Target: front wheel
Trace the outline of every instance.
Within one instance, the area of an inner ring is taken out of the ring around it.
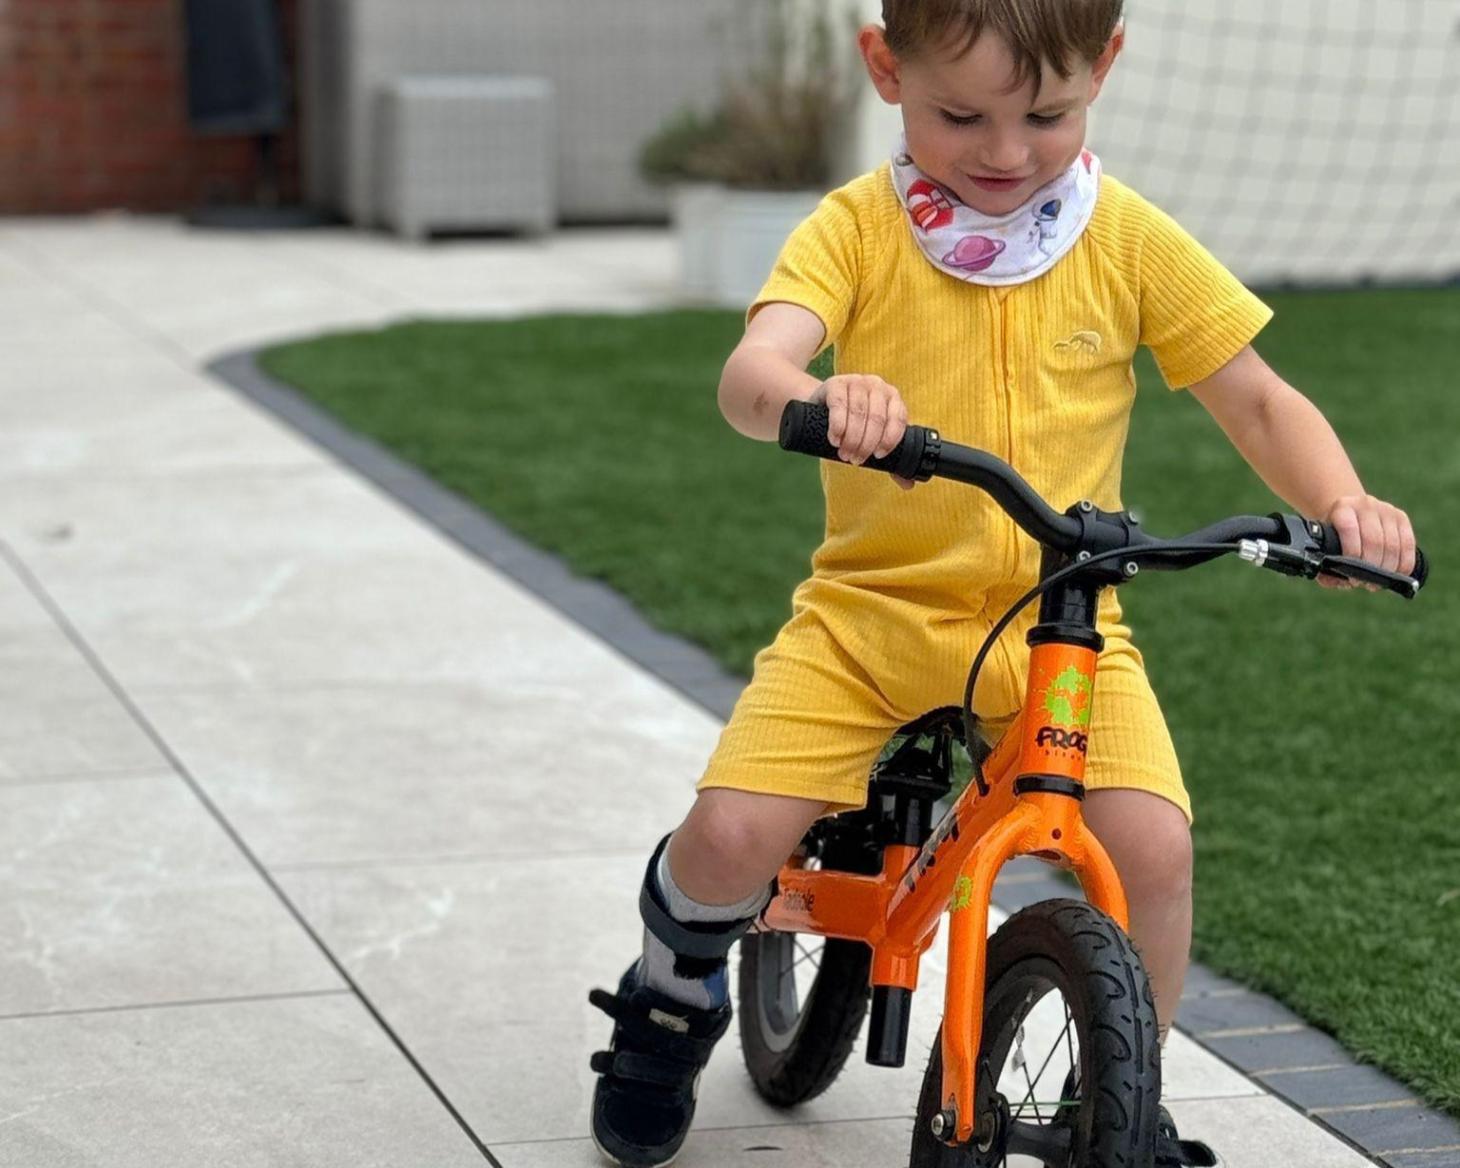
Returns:
[[[1028,1156],[1049,1168],[1116,1165],[1146,1168],[1153,1164],[1160,1095],[1160,1059],[1156,1013],[1145,969],[1126,935],[1107,915],[1079,900],[1053,900],[1032,905],[1010,918],[989,940],[982,1038],[978,1057],[973,1141],[965,1147],[951,1148],[933,1133],[943,1110],[941,1029],[928,1063],[914,1128],[909,1168],[1001,1168],[1010,1156]]]

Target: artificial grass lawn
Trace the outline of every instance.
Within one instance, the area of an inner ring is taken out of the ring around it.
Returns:
[[[1460,681],[1460,602],[1452,585],[1460,507],[1460,398],[1454,379],[1460,348],[1460,289],[1270,295],[1278,317],[1258,341],[1269,362],[1320,405],[1345,441],[1368,490],[1407,509],[1435,565],[1433,585],[1413,604],[1388,594],[1328,591],[1228,560],[1184,574],[1147,573],[1121,594],[1168,718],[1197,810],[1196,958],[1282,1000],[1436,1104],[1460,1116]],[[823,528],[815,462],[739,436],[719,417],[714,396],[721,366],[740,333],[739,314],[686,311],[635,317],[549,317],[513,322],[421,323],[282,346],[263,355],[264,367],[590,576],[601,577],[630,597],[653,622],[699,641],[741,674],[789,614],[789,597]],[[1166,393],[1145,353],[1126,461],[1124,500],[1154,533],[1176,534],[1228,514],[1283,510],[1190,395]]]

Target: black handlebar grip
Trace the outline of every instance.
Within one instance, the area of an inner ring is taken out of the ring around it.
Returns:
[[[1336,528],[1331,524],[1321,522],[1321,541],[1323,554],[1330,556],[1339,556],[1343,554],[1341,538]],[[1414,568],[1410,574],[1420,588],[1425,585],[1428,574],[1428,560],[1421,548],[1416,547]]]
[[[828,441],[829,409],[823,404],[792,400],[783,409],[779,433],[779,443],[782,449],[814,456],[833,461],[841,461],[837,448]],[[866,468],[885,471],[911,480],[926,481],[935,469],[940,442],[937,432],[922,426],[909,426],[899,444],[884,458],[871,457],[861,465]]]

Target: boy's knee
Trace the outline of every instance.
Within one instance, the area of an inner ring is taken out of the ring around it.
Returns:
[[[1109,853],[1129,897],[1140,900],[1181,898],[1190,895],[1193,873],[1193,850],[1189,826],[1182,811],[1169,801],[1152,793],[1131,790],[1091,791],[1086,810],[1086,820]]]
[[[1144,898],[1176,899],[1190,895],[1193,872],[1193,853],[1189,827],[1178,813],[1179,823],[1168,821],[1153,825],[1151,831],[1137,835],[1137,844],[1127,862],[1131,874],[1122,873],[1122,880]]]
[[[686,892],[700,900],[710,889],[736,900],[750,886],[770,881],[811,825],[825,809],[825,803],[718,788],[702,792],[682,826],[675,832],[671,853],[671,869]]]

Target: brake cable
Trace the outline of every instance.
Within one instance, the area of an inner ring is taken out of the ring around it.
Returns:
[[[977,677],[990,650],[1000,635],[1027,605],[1055,585],[1105,560],[1123,558],[1129,560],[1172,551],[1215,552],[1240,551],[1241,543],[1184,543],[1178,540],[1169,540],[1133,548],[1117,548],[1073,562],[1042,580],[1022,596],[995,624],[976,655],[967,680],[960,709],[963,721],[966,743],[973,765],[973,774],[980,796],[988,796],[990,789],[984,777],[982,763],[975,754],[974,745],[978,718],[972,709],[972,699]]]

